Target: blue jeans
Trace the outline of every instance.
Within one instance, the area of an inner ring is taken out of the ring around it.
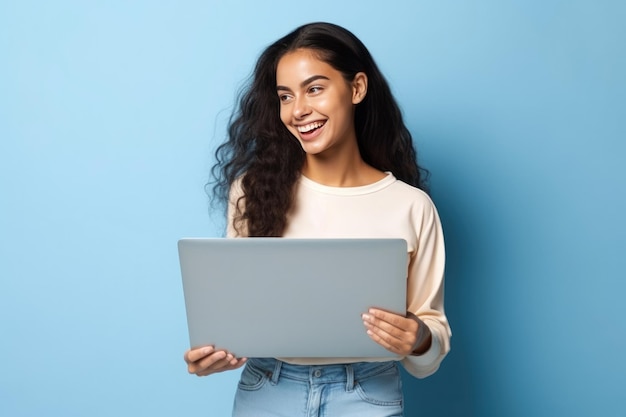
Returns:
[[[257,359],[253,358],[248,360],[242,373],[234,401],[233,417],[330,417],[339,416],[382,417],[403,416],[403,397],[399,370],[396,362],[383,362],[312,366],[292,365],[273,359],[267,358]]]

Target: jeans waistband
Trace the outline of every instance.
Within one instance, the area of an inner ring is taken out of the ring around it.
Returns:
[[[272,384],[276,384],[280,378],[287,378],[313,384],[334,383],[345,382],[347,391],[352,390],[356,381],[363,380],[377,375],[397,366],[394,361],[376,362],[362,362],[341,364],[319,365],[297,365],[289,364],[273,358],[249,358],[248,365],[254,367],[261,371],[268,376]]]

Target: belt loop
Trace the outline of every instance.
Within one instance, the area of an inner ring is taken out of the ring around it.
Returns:
[[[346,389],[347,392],[352,392],[354,388],[354,370],[352,365],[350,364],[349,364],[345,366],[346,368],[346,374],[347,378]]]
[[[276,360],[275,364],[274,369],[271,375],[270,381],[272,385],[276,385],[278,382],[279,376],[281,371],[282,363],[280,360]]]

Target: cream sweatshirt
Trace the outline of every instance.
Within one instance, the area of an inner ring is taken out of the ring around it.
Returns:
[[[401,361],[406,370],[415,377],[423,378],[435,372],[450,349],[451,332],[444,310],[444,277],[445,255],[443,233],[437,211],[430,198],[422,191],[396,179],[390,172],[386,177],[372,184],[355,187],[334,187],[322,185],[302,176],[296,186],[294,207],[288,215],[288,225],[283,236],[287,238],[401,238],[406,240],[408,248],[407,309],[426,323],[432,334],[432,345],[428,351],[418,356],[405,356]],[[307,365],[346,363],[389,360],[382,358],[278,358],[288,363]],[[242,193],[239,183],[235,183],[231,192],[227,236],[232,237],[241,237],[232,226],[235,203]]]

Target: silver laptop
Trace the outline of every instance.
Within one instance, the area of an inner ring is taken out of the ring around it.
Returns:
[[[187,238],[179,240],[178,246],[191,347],[210,345],[229,350],[238,357],[397,357],[368,337],[360,315],[372,306],[404,315],[406,311],[407,245],[403,239],[300,239],[278,238]]]

